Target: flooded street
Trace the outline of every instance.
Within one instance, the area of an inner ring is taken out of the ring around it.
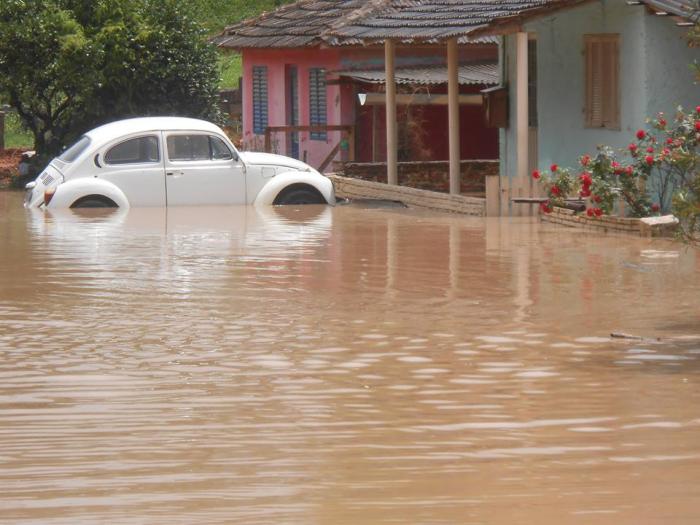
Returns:
[[[113,213],[30,213],[22,209],[20,193],[0,193],[0,523],[247,524],[467,523],[472,524],[697,524],[700,514],[700,252],[666,241],[590,234],[525,219],[485,219],[359,207],[135,209]],[[621,332],[659,340],[610,340],[610,332]]]

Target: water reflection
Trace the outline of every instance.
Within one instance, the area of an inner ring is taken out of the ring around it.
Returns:
[[[700,465],[700,326],[698,253],[667,242],[582,234],[525,220],[487,220],[358,207],[138,209],[108,213],[26,214],[15,194],[0,194],[0,473],[2,521],[48,523],[311,523],[696,523]],[[612,330],[661,340],[611,340]]]

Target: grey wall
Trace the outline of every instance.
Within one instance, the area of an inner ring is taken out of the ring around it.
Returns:
[[[555,15],[527,24],[526,31],[536,34],[538,43],[538,104],[539,118],[538,135],[539,153],[538,166],[545,168],[554,162],[562,166],[574,166],[579,156],[585,153],[594,153],[598,144],[605,144],[622,149],[633,140],[635,131],[645,125],[645,119],[663,110],[671,116],[679,104],[694,108],[700,101],[700,92],[688,65],[699,56],[698,50],[689,49],[684,38],[687,29],[678,28],[672,18],[650,15],[644,6],[628,6],[624,0],[602,0],[581,7],[563,11]],[[621,130],[589,129],[584,127],[585,68],[584,57],[584,34],[619,33],[621,37],[620,72],[621,94]],[[515,52],[514,37],[507,36],[503,43],[503,75],[510,88],[510,127],[501,132],[501,176],[515,176]]]

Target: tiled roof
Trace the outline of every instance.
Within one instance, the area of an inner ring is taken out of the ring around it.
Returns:
[[[477,42],[496,42],[488,34],[504,24],[520,21],[595,0],[300,0],[276,10],[226,28],[222,34],[213,40],[218,46],[233,48],[284,48],[317,46],[323,44],[332,46],[361,45],[392,39],[406,43],[435,43],[458,36],[460,43]],[[697,21],[698,11],[692,9],[693,0],[627,0],[627,4],[646,4],[655,11]]]
[[[443,67],[427,67],[397,68],[395,72],[395,79],[397,84],[427,85],[448,84],[447,68]],[[458,73],[459,83],[463,85],[496,85],[500,83],[498,66],[494,63],[483,63],[479,64],[466,64],[459,67]],[[335,74],[343,76],[372,83],[386,83],[386,74],[384,70],[353,70],[351,71],[340,71]]]

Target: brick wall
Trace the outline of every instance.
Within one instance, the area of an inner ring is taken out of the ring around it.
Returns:
[[[399,185],[414,188],[442,192],[449,192],[449,161],[424,161],[422,162],[398,162]],[[484,197],[485,193],[485,179],[487,175],[499,175],[499,162],[491,160],[466,160],[461,162],[461,194]],[[346,177],[376,182],[387,182],[387,163],[379,163],[335,163],[333,171]]]

